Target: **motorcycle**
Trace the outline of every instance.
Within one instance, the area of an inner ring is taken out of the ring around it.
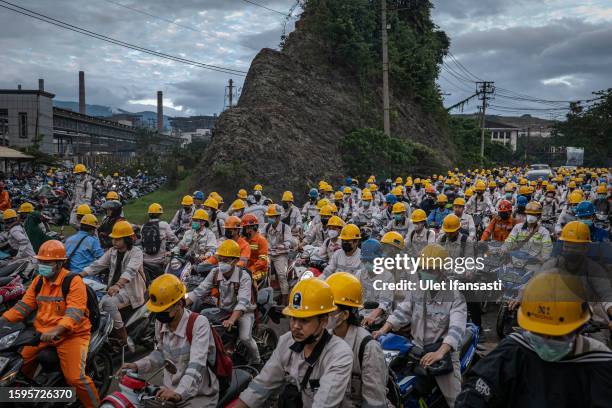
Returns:
[[[320,276],[327,264],[325,260],[321,259],[317,254],[318,248],[311,245],[305,245],[301,253],[289,264],[287,276],[290,287],[292,287],[300,280],[307,278]]]
[[[278,336],[268,324],[270,320],[278,324],[282,315],[273,298],[273,289],[269,287],[258,290],[257,303],[257,316],[252,335],[257,345],[261,360],[266,361],[269,359],[277,345],[278,341]],[[207,308],[200,313],[207,317],[210,323],[218,332],[222,340],[226,350],[231,356],[236,366],[247,366],[249,358],[246,347],[239,341],[238,328],[234,327],[226,329],[221,323],[229,317],[228,313],[223,311],[218,308]]]
[[[146,380],[133,371],[129,370],[119,379],[119,390],[107,395],[101,402],[100,408],[144,408],[153,405],[156,401],[156,394],[161,388],[150,383],[151,378],[158,374],[161,370],[166,369],[174,375],[177,371],[175,365],[166,359],[164,365]],[[238,401],[240,393],[246,389],[253,376],[247,371],[239,368],[235,368],[232,373],[232,377],[230,385],[223,395],[219,396],[218,408],[233,407]],[[160,401],[153,406],[165,406],[169,407],[180,406],[182,404],[167,403]]]
[[[23,363],[23,359],[19,351],[25,346],[37,346],[40,342],[40,335],[33,327],[29,327],[23,322],[16,323],[5,323],[0,329],[0,387],[66,387],[65,379],[59,367],[59,360],[55,347],[49,347],[39,351],[38,358],[40,369],[32,380],[20,374]],[[92,332],[86,360],[85,372],[93,381],[100,395],[106,394],[110,386],[113,369],[112,352],[107,340],[113,325],[112,318],[106,313],[101,313],[98,328]]]
[[[494,271],[497,277],[502,283],[502,295],[496,321],[496,332],[499,338],[502,339],[514,330],[512,329],[518,326],[516,312],[516,307],[513,311],[509,309],[509,303],[518,299],[519,294],[524,285],[534,276],[534,269],[527,267],[535,261],[527,252],[521,251],[514,251],[508,254],[511,258],[511,263],[503,265]]]
[[[420,366],[420,361],[425,352],[415,345],[408,339],[393,333],[382,336],[377,340],[381,343],[386,362],[396,386],[389,390],[388,397],[391,403],[397,407],[408,407],[413,408],[440,406],[447,406],[444,398],[435,381],[434,375],[444,368],[444,359],[426,369]],[[474,324],[468,323],[467,328],[460,351],[460,368],[462,375],[479,359],[476,350],[479,339],[479,330]]]
[[[474,222],[476,230],[477,237],[481,237],[484,231],[488,225],[490,221],[491,217],[491,214],[489,213],[478,212],[473,214],[472,215]]]
[[[23,296],[26,290],[22,282],[22,278],[19,276],[5,276],[0,278],[0,314],[1,314],[13,307]]]

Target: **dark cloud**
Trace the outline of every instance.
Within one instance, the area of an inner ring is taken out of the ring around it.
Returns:
[[[434,15],[441,16],[448,16],[459,19],[476,18],[480,17],[497,15],[515,7],[520,7],[521,3],[525,3],[527,0],[515,0],[511,1],[505,0],[487,0],[483,1],[473,0],[434,0]]]

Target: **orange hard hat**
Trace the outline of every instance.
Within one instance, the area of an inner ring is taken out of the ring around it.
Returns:
[[[260,223],[259,222],[256,216],[252,214],[246,214],[242,219],[241,223],[241,227],[258,225]]]
[[[50,240],[43,243],[40,247],[38,253],[35,258],[42,261],[52,261],[67,260],[66,249],[63,243],[57,240]]]
[[[233,216],[231,216],[226,219],[224,226],[224,228],[229,229],[236,229],[240,228],[241,220],[239,217]]]

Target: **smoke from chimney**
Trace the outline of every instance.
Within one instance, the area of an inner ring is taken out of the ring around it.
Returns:
[[[39,91],[44,91],[44,79],[39,79],[38,81],[39,87]]]
[[[84,71],[79,71],[79,113],[84,114],[86,114],[85,90],[85,84]]]
[[[158,91],[157,94],[157,129],[159,133],[162,133],[164,128],[163,113],[163,96],[162,91]]]

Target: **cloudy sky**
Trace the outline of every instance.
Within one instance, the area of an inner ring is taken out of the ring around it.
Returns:
[[[589,98],[593,90],[610,87],[609,74],[612,61],[612,3],[607,0],[435,0],[434,21],[451,36],[453,59],[448,57],[439,82],[448,106],[473,94],[477,79],[495,81],[497,92],[491,107],[491,112],[510,115],[529,113],[543,117],[563,114],[564,101]],[[45,78],[45,87],[61,100],[77,100],[77,70],[86,71],[87,102],[135,111],[154,108],[155,91],[164,90],[166,113],[182,115],[219,113],[224,108],[225,85],[230,77],[240,86],[243,78],[240,74],[221,73],[166,60],[110,44],[35,20],[0,7],[0,46],[3,50],[0,88],[14,88],[19,82],[26,88],[37,88],[37,78]],[[179,0],[172,2],[161,0],[8,0],[10,2],[42,14],[115,39],[194,61],[246,72],[252,59],[262,47],[277,48],[285,23],[285,16],[296,0],[251,0],[269,8],[258,7],[245,0]],[[475,111],[476,103],[466,105],[466,112]],[[287,30],[292,30],[295,19],[288,19]]]

